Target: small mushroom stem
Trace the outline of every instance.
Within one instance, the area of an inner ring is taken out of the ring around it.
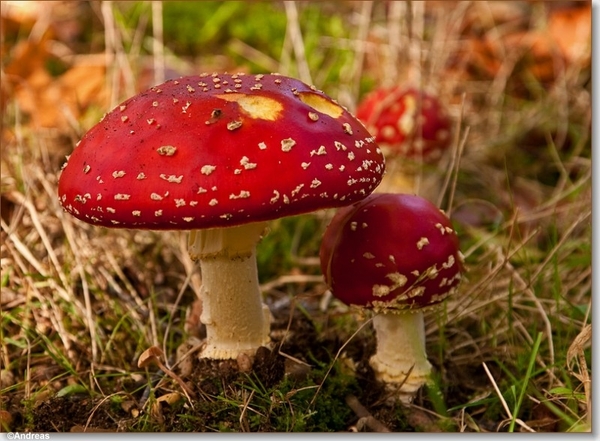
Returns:
[[[445,170],[445,166],[424,163],[417,160],[411,160],[401,157],[388,156],[386,159],[386,174],[382,182],[375,191],[378,193],[396,193],[415,194],[433,202],[437,200],[442,189],[443,179],[441,175],[441,170]]]
[[[380,185],[375,191],[381,193],[395,193],[418,194],[420,177],[418,168],[414,164],[409,165],[405,164],[407,158],[401,158],[390,156],[386,156],[386,173]]]
[[[427,358],[425,346],[425,339],[424,320],[422,312],[405,313],[379,313],[373,317],[373,326],[376,332],[377,344],[376,354],[370,358],[370,364],[374,371],[377,379],[388,384],[392,388],[397,388],[399,400],[405,404],[411,403],[419,388],[428,382],[432,367]]]
[[[199,357],[215,359],[235,359],[242,353],[253,356],[258,348],[270,343],[270,312],[267,306],[263,304],[259,286],[256,259],[256,247],[266,227],[265,221],[234,227],[195,231],[191,232],[189,249],[192,259],[200,261],[202,279],[201,298],[204,306],[200,319],[206,327],[206,344]]]

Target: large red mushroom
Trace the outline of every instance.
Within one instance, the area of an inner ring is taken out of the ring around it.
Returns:
[[[425,347],[424,311],[438,307],[446,298],[455,293],[460,282],[463,263],[458,238],[448,218],[432,203],[416,195],[376,193],[355,204],[338,210],[324,233],[320,253],[321,269],[333,295],[346,304],[364,311],[372,311],[377,341],[376,352],[369,361],[376,378],[397,391],[397,396],[403,403],[410,403],[420,387],[428,381],[432,367],[427,358]]]
[[[429,181],[422,178],[423,167],[431,169],[441,161],[451,144],[452,125],[446,110],[438,97],[432,93],[410,86],[397,86],[392,88],[377,89],[365,96],[358,106],[356,115],[374,136],[389,161],[388,172],[397,171],[388,175],[397,181],[387,189],[387,191],[410,193],[417,193],[429,199],[437,196],[436,179]],[[436,170],[427,170],[433,174]],[[379,191],[386,191],[383,187]]]
[[[295,79],[279,75],[203,74],[167,81],[125,101],[110,112],[85,134],[63,168],[58,187],[59,200],[66,211],[79,219],[97,226],[162,230],[191,230],[189,254],[201,264],[203,313],[200,320],[206,325],[207,337],[201,356],[216,359],[236,358],[242,352],[253,356],[257,348],[269,343],[270,313],[262,301],[256,269],[256,247],[269,220],[323,209],[348,205],[364,198],[380,183],[384,170],[384,158],[373,138],[358,120],[324,93]]]

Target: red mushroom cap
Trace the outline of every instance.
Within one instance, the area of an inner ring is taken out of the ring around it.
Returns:
[[[425,199],[415,195],[376,193],[351,206],[340,208],[327,228],[323,238],[320,253],[321,269],[334,295],[346,304],[373,309],[379,312],[401,312],[407,310],[420,310],[434,306],[456,291],[461,278],[462,264],[458,238],[448,218],[434,205]]]
[[[110,112],[83,137],[63,168],[58,189],[60,202],[67,212],[84,221],[108,227],[131,227],[145,229],[188,229],[232,226],[313,211],[317,209],[343,206],[362,199],[374,190],[380,182],[384,171],[384,158],[374,139],[357,119],[325,94],[297,80],[280,75],[202,74],[167,81],[127,100]]]
[[[432,162],[438,159],[451,144],[451,122],[437,98],[427,92],[420,92],[414,88],[403,88],[398,86],[391,89],[378,89],[366,96],[357,109],[356,115],[376,138],[378,143],[392,152],[409,158],[416,159],[422,158],[424,162]]]

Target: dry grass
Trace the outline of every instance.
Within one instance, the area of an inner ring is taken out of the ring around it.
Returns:
[[[352,22],[352,28],[339,35],[306,35],[316,29],[301,21],[307,5],[287,3],[278,10],[288,22],[280,61],[263,49],[232,38],[231,50],[252,60],[313,83],[353,110],[364,90],[366,79],[383,86],[405,78],[437,91],[446,102],[456,123],[455,154],[446,170],[435,170],[447,186],[438,203],[451,214],[460,234],[468,271],[459,296],[449,300],[441,313],[427,315],[428,350],[442,398],[426,395],[412,408],[426,423],[406,417],[408,422],[393,425],[411,430],[437,430],[447,420],[455,431],[591,431],[591,147],[590,132],[591,104],[589,65],[576,61],[557,66],[551,81],[544,85],[523,67],[522,53],[510,46],[499,47],[499,64],[492,74],[468,71],[475,63],[462,57],[472,42],[465,37],[465,22],[489,36],[509,35],[513,21],[493,22],[517,11],[500,12],[488,2],[459,2],[449,9],[415,2],[390,2],[387,15],[382,2],[345,4],[333,12],[331,3],[322,4],[323,14],[343,15]],[[71,124],[60,127],[40,127],[24,108],[14,81],[5,104],[1,164],[2,229],[1,258],[2,347],[0,361],[4,428],[31,429],[34,410],[54,395],[95,394],[97,407],[121,394],[125,402],[148,385],[143,371],[137,368],[137,358],[148,346],[159,346],[171,361],[185,336],[186,314],[199,291],[200,276],[187,255],[185,233],[109,230],[91,227],[63,213],[56,198],[57,177],[62,158],[98,114],[136,91],[139,66],[150,59],[155,79],[165,78],[165,65],[187,73],[189,66],[230,66],[235,62],[211,57],[191,59],[170,52],[160,25],[143,37],[142,23],[161,13],[159,2],[142,10],[135,29],[118,19],[131,10],[107,1],[96,12],[105,22],[106,98],[75,117],[66,108],[58,109]],[[339,338],[348,339],[364,322],[338,303],[321,299],[325,290],[315,266],[319,236],[331,213],[317,214],[317,230],[288,273],[269,274],[263,285],[272,302],[290,302],[293,295],[320,300],[329,321],[341,320]],[[258,412],[254,391],[242,399],[238,414],[241,427],[249,430],[248,416]],[[533,13],[544,6],[519,4],[528,29],[536,26]],[[124,430],[143,430],[145,426],[132,422],[130,412]],[[96,412],[80,425],[94,428]],[[318,67],[311,59],[330,56]],[[297,245],[292,239],[288,249],[293,255]],[[282,259],[275,254],[264,259]]]

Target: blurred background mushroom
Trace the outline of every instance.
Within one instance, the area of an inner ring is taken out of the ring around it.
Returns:
[[[374,136],[384,152],[387,160],[388,176],[377,191],[384,192],[397,192],[418,194],[430,200],[438,200],[441,185],[447,166],[452,137],[452,123],[443,104],[435,94],[407,85],[400,85],[390,88],[379,88],[366,95],[357,107],[356,114]]]

